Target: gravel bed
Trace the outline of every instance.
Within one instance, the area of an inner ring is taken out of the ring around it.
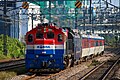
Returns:
[[[120,80],[120,67],[114,74],[112,78],[112,80]]]
[[[78,80],[87,73],[96,66],[91,66],[88,68],[83,70],[72,76],[65,80]]]
[[[55,80],[65,80],[72,76],[73,75],[77,74],[75,73],[79,73],[79,72],[84,70],[88,68],[89,67],[84,64],[80,64],[82,65],[78,65],[65,71],[66,72],[62,73],[64,74],[54,79]]]
[[[111,53],[107,54],[104,54],[100,57],[95,60],[101,62],[106,61],[111,59],[111,57],[115,57],[117,55],[114,54],[109,54]]]
[[[6,80],[21,80],[26,77],[28,76],[26,75],[18,75],[20,76],[16,76],[12,78]]]

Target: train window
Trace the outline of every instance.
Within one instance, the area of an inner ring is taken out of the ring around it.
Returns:
[[[100,42],[100,46],[102,46],[102,42]]]
[[[62,34],[58,34],[58,40],[59,42],[63,41],[63,39]]]
[[[33,36],[34,35],[30,34],[28,36],[28,42],[32,42],[33,40]]]
[[[47,34],[47,38],[51,39],[54,38],[54,33],[52,32],[48,32]]]
[[[98,46],[98,41],[96,41],[96,46]]]
[[[43,33],[39,32],[36,33],[36,38],[38,39],[42,39],[43,37]]]

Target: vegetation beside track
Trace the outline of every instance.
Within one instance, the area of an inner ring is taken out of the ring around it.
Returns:
[[[0,80],[6,80],[8,78],[15,76],[17,74],[14,72],[8,72],[2,71],[4,72],[0,72]]]
[[[96,60],[92,60],[92,63],[89,65],[94,66],[101,64],[100,63],[100,62]]]
[[[20,67],[22,68],[18,68],[5,71],[1,71],[0,74],[0,80],[9,80],[13,77],[18,75],[26,73],[25,67]]]
[[[3,35],[0,35],[0,60],[7,59],[11,59],[15,58],[13,59],[20,58],[24,58],[25,52],[24,54],[25,50],[25,44],[24,44],[17,39],[14,38],[14,39],[7,36],[6,35],[7,39],[7,44],[6,42],[7,48],[7,55],[4,55],[3,49],[4,51],[3,46],[4,48],[3,44],[4,40],[3,42],[4,38],[3,40]]]
[[[104,35],[100,35],[103,36],[105,39],[105,45],[109,46],[114,47],[114,48],[119,46],[120,41],[120,37],[118,37],[115,35],[111,34],[107,34],[107,36],[105,33]]]

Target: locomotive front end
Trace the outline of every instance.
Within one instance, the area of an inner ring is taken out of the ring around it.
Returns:
[[[52,26],[39,26],[27,33],[26,37],[27,41],[26,39],[27,46],[26,55],[26,66],[27,70],[31,70],[38,69],[39,71],[43,70],[54,69],[60,69],[60,70],[64,68],[63,63],[64,46],[64,34],[61,30],[56,28]]]

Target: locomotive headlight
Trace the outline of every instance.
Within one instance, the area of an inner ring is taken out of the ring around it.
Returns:
[[[38,56],[40,55],[36,55],[36,58],[40,57]]]
[[[54,55],[50,55],[51,59],[53,56]]]

